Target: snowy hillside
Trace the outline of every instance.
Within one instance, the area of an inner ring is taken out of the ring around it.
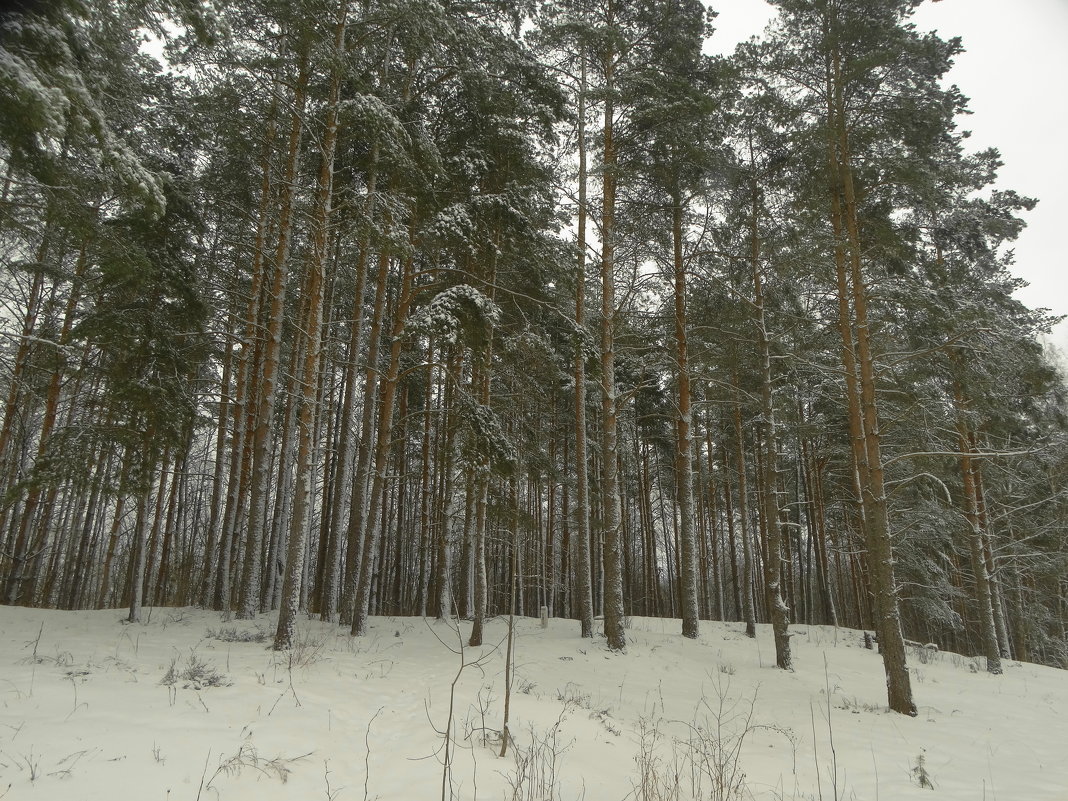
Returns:
[[[1008,663],[1004,676],[987,675],[972,659],[949,653],[909,653],[920,715],[913,719],[885,712],[881,661],[853,630],[798,626],[793,630],[797,672],[776,671],[770,629],[762,626],[756,642],[744,638],[739,624],[703,623],[699,641],[683,640],[675,620],[636,619],[631,624],[627,654],[608,653],[602,640],[582,641],[571,621],[517,620],[510,730],[515,740],[506,757],[498,757],[505,690],[506,619],[493,620],[485,648],[461,650],[456,628],[412,618],[375,618],[368,638],[351,638],[340,628],[302,619],[297,648],[276,654],[262,641],[273,621],[220,623],[218,614],[196,610],[154,609],[143,624],[124,624],[121,611],[69,612],[0,607],[0,799],[155,801],[311,799],[400,801],[445,798],[609,801],[687,798],[1056,801],[1068,797],[1068,673],[1030,664]],[[445,731],[452,732],[447,772]]]

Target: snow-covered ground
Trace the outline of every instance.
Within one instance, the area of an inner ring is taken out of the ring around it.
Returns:
[[[806,626],[794,627],[795,673],[776,671],[770,629],[761,626],[757,641],[745,639],[738,624],[703,622],[699,641],[680,637],[678,620],[632,620],[627,654],[608,653],[602,639],[583,641],[571,621],[517,620],[509,754],[499,758],[504,695],[506,620],[491,622],[485,648],[463,648],[455,626],[409,618],[374,618],[370,636],[352,639],[340,628],[304,619],[295,651],[275,654],[266,643],[239,639],[273,633],[272,620],[221,622],[217,614],[198,610],[146,609],[144,624],[127,625],[121,611],[70,612],[0,607],[0,798],[97,801],[310,800],[522,799],[607,801],[702,798],[1014,801],[1068,800],[1068,672],[1010,661],[1003,676],[988,676],[976,660],[949,653],[910,653],[910,666],[920,714],[915,720],[886,712],[881,660],[853,630]],[[444,767],[447,730],[451,765]]]

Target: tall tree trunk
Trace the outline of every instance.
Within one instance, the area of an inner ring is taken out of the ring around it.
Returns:
[[[783,597],[781,584],[782,570],[782,554],[781,507],[778,500],[778,452],[771,366],[770,344],[766,320],[764,291],[760,265],[761,245],[758,230],[756,189],[754,185],[753,213],[751,221],[751,262],[754,286],[754,299],[753,312],[757,330],[761,371],[762,432],[764,445],[762,490],[761,494],[767,535],[768,554],[765,563],[765,585],[769,600],[769,611],[773,628],[777,667],[786,670],[793,669],[788,628],[790,611]]]
[[[436,604],[436,619],[446,620],[457,606],[458,598],[452,584],[451,552],[455,543],[466,537],[466,527],[463,522],[469,515],[465,504],[464,518],[460,516],[461,473],[454,400],[455,393],[459,387],[461,355],[458,348],[447,348],[445,371],[446,377],[440,417],[444,428],[444,444],[441,455],[441,469],[443,473],[443,515],[438,534],[434,585],[437,593]],[[464,602],[464,615],[470,606]]]
[[[258,335],[259,311],[265,289],[267,236],[272,194],[272,160],[277,134],[277,117],[275,104],[271,103],[260,161],[261,183],[251,269],[251,280],[240,354],[237,367],[232,412],[232,431],[226,495],[222,514],[217,565],[209,564],[208,570],[215,569],[214,587],[205,587],[204,603],[214,605],[228,617],[231,605],[231,557],[238,543],[245,513],[242,497],[250,476],[251,432],[254,415],[254,374],[263,343]]]
[[[332,65],[326,123],[321,145],[321,160],[312,230],[312,251],[305,283],[307,303],[306,325],[304,335],[305,349],[301,373],[300,407],[297,425],[298,434],[295,489],[284,580],[274,643],[275,651],[291,648],[302,588],[310,513],[313,497],[315,429],[319,398],[323,319],[323,302],[332,210],[334,167],[342,77],[342,62],[347,24],[348,0],[340,0],[337,8],[331,61]]]
[[[212,472],[212,485],[210,499],[210,509],[203,556],[203,570],[196,602],[209,607],[215,592],[215,583],[217,576],[215,565],[218,550],[222,547],[222,528],[225,500],[223,477],[226,469],[227,423],[230,413],[230,397],[234,357],[231,341],[236,325],[236,314],[230,313],[226,335],[226,349],[222,361],[222,375],[220,381],[220,398],[216,434],[214,466]]]
[[[800,471],[805,499],[804,506],[809,535],[814,540],[815,548],[817,581],[825,615],[824,622],[835,627],[839,626],[837,608],[831,590],[829,562],[827,550],[827,536],[825,528],[825,513],[819,491],[819,467],[814,455],[809,457],[810,445],[809,440],[803,438],[801,442]]]
[[[983,551],[990,580],[995,626],[1001,657],[1005,659],[1013,658],[1005,610],[1006,606],[1002,584],[995,564],[991,542],[992,533],[987,512],[986,497],[981,464],[973,461],[973,470],[978,517],[982,534]],[[969,433],[969,445],[972,453],[979,452],[976,432],[972,429]]]
[[[380,347],[387,295],[390,257],[388,250],[383,249],[379,254],[371,321],[368,336],[367,364],[363,387],[359,445],[357,449],[356,465],[350,502],[344,580],[345,592],[342,600],[341,623],[351,625],[363,549],[363,543],[370,520],[367,513],[366,502],[374,444],[374,414],[379,385],[380,369]]]
[[[368,232],[362,239],[355,269],[356,284],[354,289],[352,319],[347,354],[345,389],[342,403],[341,426],[331,520],[335,531],[333,536],[334,546],[324,588],[321,616],[323,620],[333,619],[341,599],[341,584],[344,577],[341,562],[341,549],[346,540],[340,533],[346,508],[350,519],[361,511],[351,505],[353,501],[353,477],[352,434],[354,430],[354,410],[358,373],[357,368],[363,348],[363,321],[368,259],[371,247],[369,226]],[[371,162],[368,172],[365,211],[368,220],[373,220],[377,201],[377,165],[379,146],[376,141],[372,147]],[[365,406],[369,399],[364,395]]]
[[[745,617],[742,600],[742,590],[738,572],[737,543],[735,532],[735,516],[731,490],[730,475],[732,471],[731,460],[728,448],[722,447],[723,475],[724,509],[727,526],[727,540],[730,559],[734,619],[738,621],[744,621]]]
[[[477,481],[480,485],[478,492],[480,510],[475,519],[474,578],[474,604],[472,632],[469,639],[469,646],[478,646],[482,644],[484,622],[487,612],[489,590],[486,557],[488,490],[491,465],[487,455],[478,467]],[[490,407],[491,393],[493,339],[491,330],[484,352],[476,356],[476,368],[473,372],[473,381],[478,388],[479,403],[486,408]],[[496,259],[491,255],[486,276],[486,286],[490,301],[494,299],[496,279]]]
[[[859,397],[850,398],[851,419],[859,416],[859,427],[854,421],[853,429],[862,435],[862,456],[863,470],[859,471],[863,520],[880,644],[887,684],[889,706],[893,711],[912,716],[917,714],[906,661],[888,520],[879,418],[875,385],[875,372],[867,307],[867,290],[862,273],[861,245],[844,98],[844,86],[840,70],[840,55],[832,55],[829,73],[830,129],[832,140],[829,146],[833,199],[841,198],[841,218],[844,222],[848,257],[848,300],[852,305],[852,320],[846,319],[843,330],[852,322],[855,331],[856,363],[859,375]],[[835,257],[839,275],[840,307],[846,267],[845,259]],[[847,376],[856,375],[846,363]]]
[[[300,41],[299,64],[291,114],[287,158],[279,195],[278,237],[274,257],[274,268],[267,299],[265,340],[262,361],[255,381],[250,388],[250,400],[254,400],[254,426],[252,430],[251,453],[252,458],[248,497],[248,526],[241,584],[239,618],[253,618],[260,609],[261,571],[261,555],[264,531],[266,527],[265,512],[268,487],[271,450],[271,427],[277,393],[277,373],[280,355],[281,336],[288,268],[287,263],[291,239],[295,181],[301,140],[309,74],[309,53],[311,44],[306,35]]]
[[[575,412],[575,446],[574,453],[576,490],[574,543],[575,597],[582,638],[593,637],[593,607],[587,440],[586,403],[585,342],[580,338],[576,345],[574,370]],[[576,300],[575,317],[576,328],[582,333],[585,323],[586,242],[587,210],[587,174],[585,132],[586,102],[586,61],[584,52],[580,55],[581,67],[578,106],[577,134],[579,163],[578,174]]]
[[[957,413],[956,423],[964,497],[964,515],[968,525],[968,541],[976,589],[977,612],[979,619],[982,650],[986,658],[987,671],[996,675],[1002,674],[1001,653],[995,625],[991,581],[984,552],[982,531],[975,475],[976,467],[971,456],[971,442],[967,424],[963,418],[966,408],[966,401],[960,386],[954,386],[954,397]]]
[[[735,377],[734,425],[735,429],[737,473],[738,501],[738,518],[741,536],[743,572],[742,576],[741,599],[742,603],[741,612],[746,625],[745,632],[747,637],[756,638],[756,618],[754,606],[754,585],[753,554],[750,540],[746,472],[744,440],[740,400],[737,389],[737,377]]]
[[[394,311],[389,361],[386,374],[381,378],[379,411],[373,475],[367,513],[368,530],[364,536],[358,583],[354,598],[351,633],[360,636],[367,634],[374,553],[382,528],[380,516],[391,447],[394,403],[400,370],[400,360],[403,343],[402,333],[413,295],[413,259],[410,255],[403,260],[401,284],[397,305]]]
[[[430,461],[432,437],[432,415],[431,399],[433,395],[435,370],[433,366],[435,347],[432,336],[427,345],[427,364],[423,403],[423,424],[420,444],[419,527],[421,542],[419,554],[419,569],[416,602],[416,615],[426,617],[428,610],[431,581],[432,545],[434,540],[432,533],[431,498],[432,493]]]
[[[269,535],[262,544],[263,566],[260,590],[261,606],[269,610],[275,610],[280,602],[286,562],[286,545],[292,512],[292,505],[297,479],[296,467],[298,443],[297,427],[303,392],[302,381],[302,366],[307,356],[308,344],[305,334],[308,328],[309,296],[303,291],[296,325],[293,327],[295,335],[289,354],[289,362],[284,374],[289,377],[283,397],[285,402],[279,444],[272,455],[273,467],[267,472],[276,478],[272,490],[274,498],[270,519]],[[264,526],[267,526],[267,508],[269,501],[264,497]]]
[[[131,547],[129,572],[130,576],[129,584],[131,588],[128,622],[137,623],[141,621],[143,587],[146,569],[146,557],[148,533],[148,507],[151,494],[151,485],[150,483],[138,492],[137,512]],[[144,447],[147,452],[154,432],[149,428],[145,433]]]
[[[620,548],[621,503],[618,478],[618,419],[615,380],[615,249],[617,233],[615,229],[616,155],[614,136],[616,54],[614,45],[610,44],[604,56],[605,102],[603,137],[603,184],[601,281],[602,285],[601,328],[602,452],[601,481],[603,516],[602,524],[603,538],[602,562],[604,571],[603,594],[603,608],[605,633],[609,650],[623,650],[626,646]],[[611,30],[615,23],[614,14],[615,0],[608,0],[606,12],[607,26]]]
[[[724,575],[721,568],[722,556],[720,550],[722,527],[719,522],[720,518],[718,510],[716,485],[714,477],[714,451],[712,439],[712,425],[706,415],[705,424],[705,437],[707,480],[707,504],[711,537],[711,572],[714,585],[714,602],[713,619],[722,621],[726,620],[725,602],[723,590]]]
[[[475,507],[473,552],[474,576],[473,619],[469,645],[475,647],[483,645],[484,625],[488,603],[488,582],[485,532],[487,527],[488,497],[489,477],[480,473],[475,480]]]
[[[680,597],[683,637],[694,638],[699,637],[699,615],[697,593],[697,559],[694,529],[693,466],[691,395],[687,347],[686,314],[686,270],[683,251],[683,212],[681,195],[676,191],[672,205],[672,226],[676,361],[677,376],[676,425],[677,433],[676,466],[677,501],[679,509]]]

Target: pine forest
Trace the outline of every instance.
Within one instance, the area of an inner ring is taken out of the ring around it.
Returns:
[[[1014,299],[1013,244],[1036,200],[995,185],[1001,155],[968,147],[965,94],[944,79],[963,43],[919,30],[910,20],[921,0],[776,0],[773,24],[726,56],[708,55],[716,11],[692,0],[55,0],[3,11],[0,62],[0,589],[5,605],[78,610],[195,606],[244,620],[276,609],[275,650],[291,647],[296,619],[311,615],[359,638],[375,615],[458,619],[473,647],[496,615],[570,618],[576,636],[625,652],[632,616],[673,618],[680,637],[697,638],[703,620],[772,625],[777,667],[792,670],[791,627],[806,623],[863,629],[878,646],[890,710],[917,714],[905,648],[924,642],[980,658],[993,675],[1010,659],[1068,668],[1068,399],[1065,382],[1040,342],[1057,320]]]

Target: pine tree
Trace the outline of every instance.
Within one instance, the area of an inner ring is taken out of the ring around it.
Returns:
[[[645,23],[652,35],[648,53],[634,68],[630,79],[621,91],[624,101],[633,107],[630,127],[623,137],[624,160],[637,188],[635,200],[664,208],[670,243],[666,272],[673,284],[675,402],[676,410],[675,486],[679,510],[680,596],[683,635],[695,639],[699,633],[697,548],[693,487],[693,423],[687,323],[687,275],[693,255],[687,251],[691,204],[708,201],[702,196],[712,180],[722,143],[713,140],[723,124],[714,117],[717,101],[716,68],[700,54],[703,41],[710,31],[703,5],[695,2],[652,4],[646,11],[650,18]]]
[[[906,24],[916,0],[879,4],[863,1],[834,4],[804,0],[783,0],[777,31],[765,47],[765,69],[787,83],[804,77],[798,97],[813,147],[822,138],[827,192],[827,215],[832,228],[842,348],[860,517],[866,541],[879,640],[887,678],[890,708],[915,716],[902,636],[888,515],[875,364],[877,346],[869,313],[868,243],[872,235],[868,216],[878,210],[879,196],[868,195],[868,183],[875,181],[871,171],[891,142],[922,168],[933,146],[950,132],[960,98],[937,84],[958,44],[919,34]],[[862,167],[861,158],[871,154],[874,161]],[[887,170],[895,166],[882,156]]]
[[[198,291],[189,238],[198,219],[179,187],[169,180],[165,185],[167,210],[161,217],[141,214],[113,220],[98,247],[98,276],[92,283],[92,305],[72,332],[75,339],[101,351],[101,361],[88,369],[100,371],[109,418],[97,435],[117,441],[123,449],[127,489],[138,499],[138,524],[131,558],[137,560],[131,576],[130,621],[139,620],[146,566],[146,505],[156,472],[169,448],[179,447],[188,437],[196,412],[195,382],[208,351],[203,329],[206,309]]]

